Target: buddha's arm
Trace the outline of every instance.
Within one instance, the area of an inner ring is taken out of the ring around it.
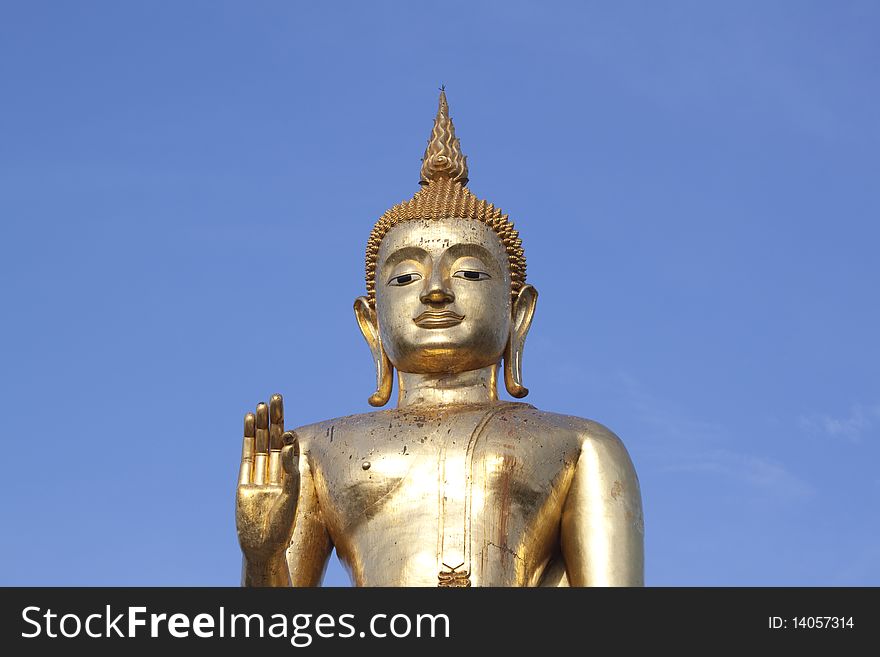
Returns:
[[[296,519],[290,545],[286,554],[286,566],[289,573],[290,585],[296,587],[319,586],[332,549],[332,544],[324,523],[315,488],[313,474],[308,464],[309,458],[303,458],[300,463],[301,485]]]
[[[564,506],[561,531],[561,548],[571,586],[642,586],[644,582],[643,547],[643,521],[639,483],[630,457],[619,438],[600,425],[592,423],[583,435],[581,449],[572,483]]]
[[[279,550],[265,562],[249,562],[248,557],[243,558],[242,582],[244,586],[316,586],[320,584],[332,547],[331,541],[324,525],[315,490],[314,481],[309,462],[308,455],[304,453],[298,463],[300,482],[293,531],[289,546],[279,546]]]

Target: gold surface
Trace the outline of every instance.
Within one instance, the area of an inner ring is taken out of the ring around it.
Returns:
[[[525,264],[519,239],[506,217],[465,190],[467,171],[449,116],[443,92],[422,172],[426,184],[413,200],[389,210],[374,229],[368,249],[368,295],[354,301],[356,321],[373,355],[378,385],[369,402],[378,407],[389,401],[397,371],[397,408],[333,419],[285,432],[281,397],[277,395],[246,416],[236,509],[245,585],[318,586],[333,546],[357,586],[564,586],[643,585],[643,525],[638,478],[624,446],[610,430],[590,420],[541,411],[526,403],[501,401],[496,391],[500,366],[507,391],[516,398],[528,394],[522,380],[523,347],[537,304],[537,291],[525,282]]]

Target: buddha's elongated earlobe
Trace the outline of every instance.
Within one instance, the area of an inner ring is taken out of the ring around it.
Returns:
[[[368,399],[370,405],[378,407],[384,406],[389,400],[392,392],[393,380],[393,367],[382,346],[376,313],[366,297],[358,297],[354,303],[354,309],[359,327],[370,349],[376,367],[377,389]]]
[[[512,323],[511,330],[504,356],[504,379],[507,392],[515,398],[525,397],[529,390],[522,385],[522,364],[524,345],[535,311],[538,294],[536,288],[526,284],[522,288],[514,300],[512,308]]]

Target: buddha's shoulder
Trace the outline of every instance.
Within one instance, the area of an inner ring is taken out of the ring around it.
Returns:
[[[337,434],[341,437],[364,432],[393,421],[399,414],[399,409],[387,409],[378,411],[341,416],[298,427],[293,430],[297,435],[301,444],[331,443],[336,439]]]
[[[614,432],[599,422],[586,418],[541,410],[529,404],[520,402],[502,402],[482,407],[438,408],[395,408],[338,417],[298,427],[295,431],[304,446],[319,444],[330,445],[338,439],[346,441],[356,435],[364,436],[405,424],[443,424],[455,415],[472,414],[477,419],[484,415],[501,426],[507,425],[514,432],[539,432],[549,438],[554,436],[563,441],[594,445],[601,448],[623,448],[622,441]]]
[[[588,444],[601,447],[623,448],[623,442],[613,431],[606,426],[594,420],[578,416],[540,410],[528,404],[511,404],[512,408],[505,413],[511,413],[511,419],[524,424],[537,426],[543,431],[549,430],[576,441],[581,445]]]

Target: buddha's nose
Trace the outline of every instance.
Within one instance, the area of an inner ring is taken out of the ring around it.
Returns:
[[[455,301],[455,297],[452,291],[441,285],[434,284],[420,295],[420,300],[423,304],[430,305],[442,305],[449,304]]]

